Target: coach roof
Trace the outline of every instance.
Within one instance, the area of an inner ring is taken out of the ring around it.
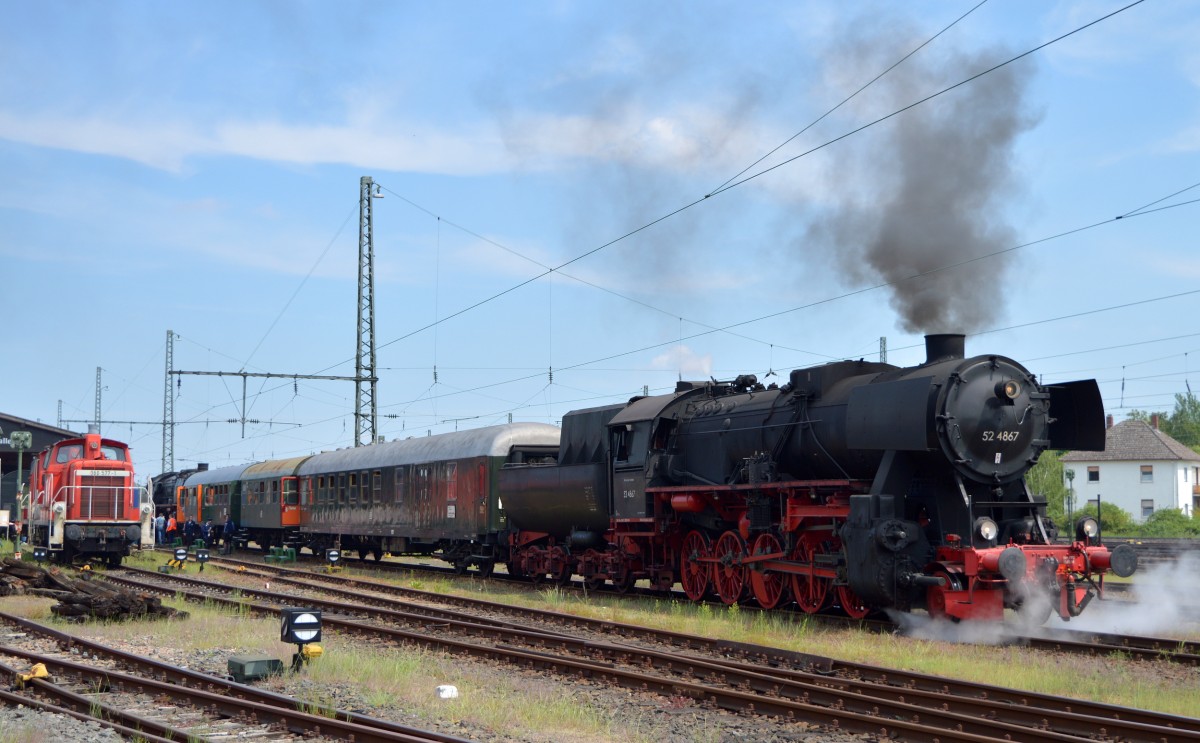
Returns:
[[[242,474],[249,465],[241,464],[206,470],[198,471],[188,476],[184,482],[185,487],[193,487],[197,485],[207,485],[215,483],[223,483],[241,479]]]
[[[300,476],[322,472],[334,472],[478,457],[507,457],[512,449],[519,446],[558,447],[560,439],[560,429],[549,424],[533,423],[514,423],[422,437],[417,437],[361,447],[349,448],[315,455],[302,464],[297,472]]]

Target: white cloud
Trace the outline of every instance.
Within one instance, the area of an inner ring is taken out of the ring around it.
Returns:
[[[655,369],[677,370],[682,378],[694,377],[698,376],[704,378],[710,377],[712,372],[712,354],[699,355],[686,345],[678,345],[671,348],[666,352],[653,358],[650,366]]]

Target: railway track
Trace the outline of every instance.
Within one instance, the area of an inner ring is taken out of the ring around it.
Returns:
[[[438,617],[410,610],[416,597],[402,599],[376,590],[376,584],[355,579],[350,586],[354,600],[336,594],[331,600],[297,594],[329,591],[327,584],[285,574],[287,569],[270,568],[271,582],[287,581],[288,594],[222,585],[185,576],[129,571],[133,578],[110,575],[106,577],[147,590],[181,594],[195,601],[210,601],[268,614],[286,604],[329,609],[323,620],[328,629],[370,636],[374,641],[406,643],[620,685],[665,696],[689,698],[729,710],[804,721],[836,729],[906,740],[1200,740],[1200,720],[1022,692],[760,647],[655,631],[548,612],[519,609],[527,626],[494,617],[495,612],[514,609],[486,602],[472,610],[457,598],[454,609]],[[251,604],[213,595],[234,590],[257,601]]]
[[[1164,661],[1200,667],[1200,642],[1153,637],[1069,629],[1043,628],[1032,632],[1007,631],[997,636],[998,643],[1021,645],[1041,650],[1096,656],[1109,654],[1151,661]],[[291,569],[259,562],[222,558],[212,564],[239,565],[243,570],[250,569],[283,577],[285,581],[299,580],[296,576],[333,585],[344,583],[350,586],[370,585],[374,590],[412,599],[448,603],[460,606],[507,608],[509,615],[517,616],[536,615],[537,610],[522,610],[504,605],[472,599],[456,599],[439,594],[394,586],[338,573],[332,574]],[[858,627],[878,632],[893,632],[898,627],[892,621],[875,619],[853,620],[841,616],[801,615],[827,622]],[[404,568],[384,567],[385,571],[407,571],[416,566],[406,564]],[[429,567],[436,573],[445,574],[458,572],[447,568]],[[390,563],[376,563],[376,568]],[[662,599],[662,592],[653,595]],[[347,596],[358,595],[348,591]]]
[[[76,637],[26,619],[0,612],[0,669],[15,690],[0,694],[4,701],[96,720],[131,739],[148,741],[251,740],[268,742],[283,741],[354,741],[358,743],[465,743],[462,739],[339,710],[318,708],[289,697],[149,659]],[[50,678],[19,681],[19,673],[40,663],[49,671]]]

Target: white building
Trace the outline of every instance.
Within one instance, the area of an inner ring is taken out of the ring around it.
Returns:
[[[1104,452],[1072,451],[1061,457],[1064,469],[1064,483],[1074,495],[1075,511],[1099,497],[1104,502],[1113,503],[1132,515],[1135,521],[1142,522],[1156,510],[1177,509],[1190,516],[1200,508],[1200,455],[1158,429],[1156,417],[1153,425],[1142,421],[1128,420],[1114,426],[1109,415]]]

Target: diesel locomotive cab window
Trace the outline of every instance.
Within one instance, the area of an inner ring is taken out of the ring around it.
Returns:
[[[105,446],[101,448],[102,457],[107,460],[120,461],[125,461],[124,451],[115,447]]]
[[[287,505],[299,505],[299,497],[296,480],[288,480],[284,482],[284,503]]]
[[[78,445],[59,448],[57,452],[55,462],[59,464],[67,463],[68,461],[81,458],[82,454],[82,447]]]

